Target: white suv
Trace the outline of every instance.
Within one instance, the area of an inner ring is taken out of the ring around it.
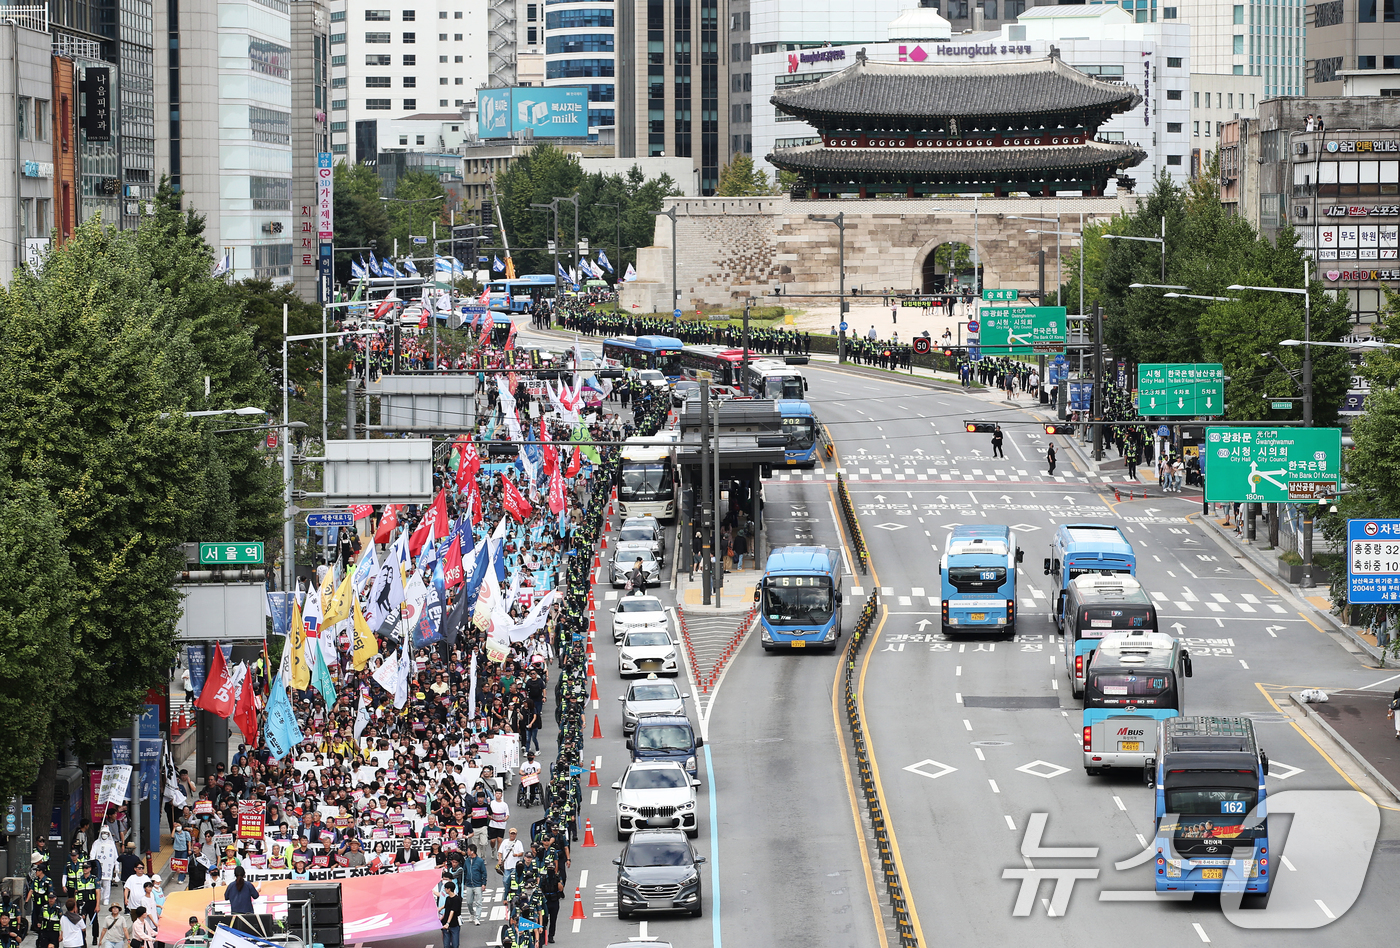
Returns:
[[[632,832],[641,829],[683,829],[690,838],[698,836],[698,819],[695,787],[699,786],[699,781],[691,777],[677,761],[639,761],[630,764],[620,780],[611,785],[616,792],[616,817],[618,838],[625,841]]]

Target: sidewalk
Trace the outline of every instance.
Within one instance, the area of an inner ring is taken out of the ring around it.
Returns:
[[[694,581],[688,581],[686,571],[678,571],[676,577],[676,597],[678,605],[689,615],[712,615],[741,614],[747,612],[753,605],[754,590],[761,576],[761,572],[748,555],[745,569],[729,571],[724,574],[719,597],[720,605],[703,605],[703,583],[702,572],[697,568]]]
[[[1394,797],[1400,802],[1400,743],[1392,722],[1386,716],[1391,695],[1389,691],[1368,691],[1346,690],[1329,693],[1329,701],[1325,703],[1306,703],[1296,694],[1290,694],[1291,701],[1330,734],[1349,755]]]

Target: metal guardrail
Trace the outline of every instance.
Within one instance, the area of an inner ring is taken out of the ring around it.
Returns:
[[[844,693],[847,718],[853,741],[861,788],[869,814],[879,855],[881,870],[897,929],[901,948],[919,948],[897,866],[894,860],[882,803],[875,783],[859,710],[856,681],[856,659],[872,629],[879,596],[878,590],[873,589],[861,611],[847,646],[844,679]]]
[[[857,556],[859,568],[862,573],[869,573],[869,554],[850,494],[844,480],[843,473],[837,472],[837,491],[840,501],[841,509]]]

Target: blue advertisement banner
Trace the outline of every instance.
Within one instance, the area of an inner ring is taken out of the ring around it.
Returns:
[[[484,139],[512,137],[528,130],[536,137],[586,137],[588,133],[588,108],[587,89],[583,87],[514,87],[502,89],[482,89],[478,91],[478,137]]]

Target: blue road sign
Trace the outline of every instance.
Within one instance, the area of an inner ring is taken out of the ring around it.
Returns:
[[[1169,437],[1172,435],[1169,427],[1165,425],[1160,425],[1157,430],[1157,435],[1160,437]]]
[[[980,352],[980,346],[976,345],[970,345],[968,348],[968,359],[971,361],[979,361],[981,357]]]
[[[976,320],[970,320],[967,324],[967,329],[969,333],[976,334],[980,332],[980,323]]]
[[[1400,520],[1348,520],[1347,571],[1349,602],[1355,604],[1383,604],[1400,603]]]
[[[682,316],[682,311],[679,309],[675,309],[673,313],[673,318],[678,319]]]
[[[343,512],[319,513],[308,514],[307,525],[311,527],[354,527],[354,514],[348,510]]]
[[[848,331],[849,327],[848,322],[842,321],[839,326],[840,331],[845,332],[843,331]]]
[[[1053,364],[1062,366],[1067,364],[1067,360],[1064,353],[1058,353],[1053,360]]]

